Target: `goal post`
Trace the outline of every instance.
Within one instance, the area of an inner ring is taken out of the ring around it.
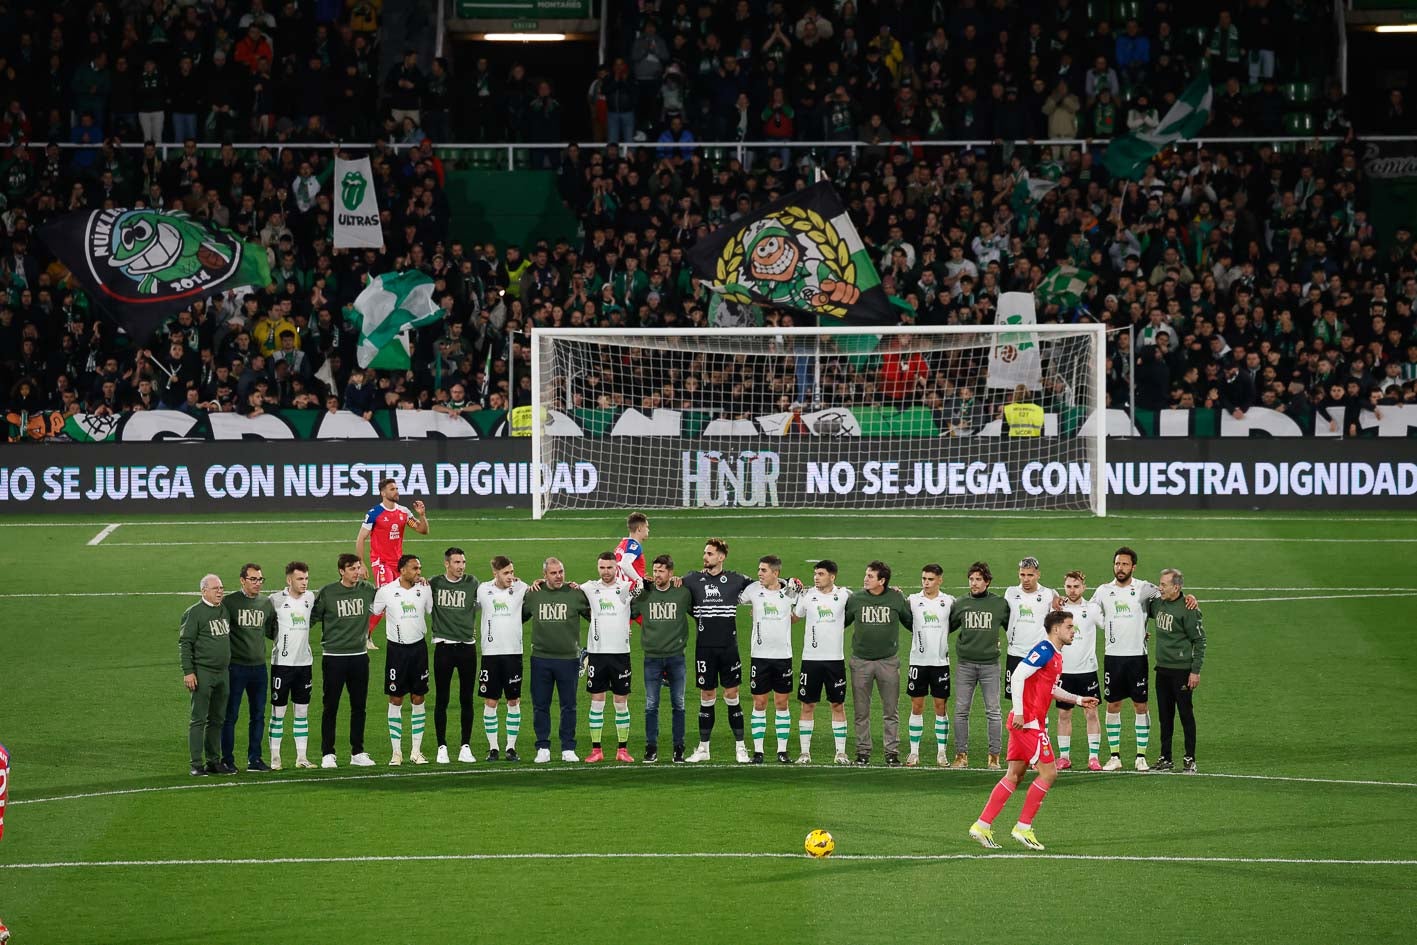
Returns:
[[[1106,328],[1100,324],[969,325],[965,326],[639,329],[534,329],[531,335],[533,517],[566,510],[705,508],[737,509],[1083,511],[1106,515]],[[1011,411],[1016,424],[1008,424],[1003,409],[1015,403],[1042,411],[1041,435],[1031,435],[1038,410]]]

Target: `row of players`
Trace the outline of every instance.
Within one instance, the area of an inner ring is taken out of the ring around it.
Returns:
[[[630,630],[639,622],[646,688],[646,762],[657,761],[660,689],[668,684],[672,698],[674,761],[708,762],[719,687],[723,689],[739,763],[763,763],[769,702],[774,709],[778,762],[791,762],[789,695],[795,687],[800,704],[797,763],[810,764],[815,708],[824,695],[830,705],[836,764],[847,764],[845,628],[854,625],[850,674],[853,687],[858,765],[870,763],[872,688],[882,701],[886,764],[899,765],[898,711],[901,627],[911,633],[906,686],[911,705],[906,766],[919,765],[926,699],[933,699],[936,764],[949,768],[950,634],[957,635],[954,675],[956,766],[968,766],[968,718],[976,690],[982,691],[988,722],[989,768],[998,768],[1002,745],[1000,631],[1008,642],[1002,695],[1013,700],[1016,673],[1045,636],[1045,614],[1063,612],[1078,640],[1062,649],[1059,727],[1060,768],[1070,766],[1071,709],[1081,701],[1087,714],[1089,768],[1119,770],[1122,703],[1130,698],[1136,710],[1137,769],[1145,771],[1149,737],[1147,620],[1155,618],[1162,749],[1156,768],[1169,771],[1173,714],[1180,713],[1185,735],[1184,770],[1195,771],[1195,726],[1191,703],[1206,648],[1199,610],[1174,569],[1163,571],[1158,585],[1133,578],[1136,552],[1121,547],[1114,557],[1114,579],[1086,599],[1083,573],[1068,572],[1062,596],[1041,585],[1036,558],[1019,562],[1019,584],[997,597],[986,562],[968,567],[969,594],[957,598],[941,591],[943,568],[929,563],[921,571],[922,591],[908,596],[890,585],[891,569],[879,560],[867,566],[861,591],[839,587],[834,562],[818,562],[810,589],[782,576],[779,558],[762,556],[756,578],[724,569],[726,543],[709,538],[701,569],[678,578],[667,554],[654,559],[650,582],[639,580],[614,551],[599,555],[597,579],[582,585],[566,581],[562,562],[548,558],[535,584],[520,581],[509,558],[493,557],[488,583],[469,575],[461,548],[447,549],[442,573],[425,582],[417,556],[401,556],[395,580],[375,591],[357,556],[339,556],[340,580],[311,593],[306,564],[287,565],[285,589],[263,598],[261,568],[244,566],[241,593],[226,596],[217,575],[202,579],[202,599],[183,615],[180,651],[193,708],[189,737],[193,775],[234,772],[234,724],[242,702],[251,702],[248,769],[267,769],[260,756],[265,679],[264,638],[271,638],[271,767],[279,769],[286,710],[291,706],[298,767],[313,767],[306,750],[312,679],[311,624],[323,623],[322,767],[335,767],[335,728],[342,692],[351,695],[351,764],[373,765],[362,744],[369,668],[364,636],[370,616],[387,618],[385,676],[392,765],[403,763],[403,700],[411,701],[410,761],[421,765],[431,626],[438,762],[448,764],[447,713],[453,676],[457,675],[462,714],[459,762],[476,761],[470,746],[475,685],[489,747],[486,758],[515,760],[521,716],[524,622],[531,621],[533,706],[538,763],[550,761],[550,710],[553,691],[560,692],[562,761],[576,761],[576,678],[583,673],[590,696],[591,762],[601,762],[606,693],[611,695],[620,761],[629,763]],[[699,747],[685,757],[684,686],[689,617],[697,624],[693,671],[700,694]],[[752,605],[750,755],[745,743],[736,619],[739,605]],[[1095,634],[1105,631],[1104,675],[1110,760],[1101,766]],[[794,675],[791,624],[805,620],[802,654]],[[499,703],[506,699],[505,740],[499,731]],[[580,647],[582,620],[590,621],[585,652]]]

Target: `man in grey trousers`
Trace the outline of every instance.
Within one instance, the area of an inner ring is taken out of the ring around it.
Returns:
[[[856,764],[869,765],[872,742],[870,712],[873,681],[880,692],[883,712],[883,735],[886,765],[899,766],[898,706],[900,690],[900,674],[898,648],[902,624],[908,632],[912,625],[913,613],[901,592],[888,586],[892,571],[883,561],[872,561],[867,566],[862,590],[853,593],[846,606],[845,623],[854,626],[850,665],[856,730]]]
[[[955,724],[956,754],[951,767],[968,767],[969,717],[976,687],[982,688],[988,727],[988,769],[999,769],[1002,749],[1001,678],[999,664],[1000,634],[1008,629],[1010,606],[1004,599],[989,592],[992,576],[987,562],[976,562],[968,568],[969,595],[956,599],[951,609],[949,631],[959,634],[953,677],[955,697]]]

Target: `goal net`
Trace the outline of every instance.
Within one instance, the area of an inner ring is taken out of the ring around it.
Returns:
[[[1105,515],[1105,328],[1100,325],[1049,325],[874,328],[538,329],[532,333],[532,461],[534,517],[561,510],[701,508],[1083,510]]]

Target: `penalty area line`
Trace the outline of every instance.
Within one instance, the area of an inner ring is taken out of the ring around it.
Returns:
[[[308,865],[430,862],[525,861],[586,860],[597,861],[626,860],[810,860],[804,853],[755,851],[733,852],[580,852],[487,853],[336,856],[327,857],[211,858],[60,861],[46,861],[0,864],[0,870],[38,870],[100,868],[155,868],[160,867]],[[1205,864],[1329,866],[1417,866],[1417,859],[1372,859],[1273,857],[1100,855],[1053,853],[1033,853],[864,854],[844,854],[822,859],[833,861],[898,862],[906,863],[969,860],[1054,860],[1092,862],[1151,863],[1176,865]]]
[[[115,523],[106,526],[87,542],[87,546],[95,546],[99,545],[108,537],[121,527],[121,523]]]

